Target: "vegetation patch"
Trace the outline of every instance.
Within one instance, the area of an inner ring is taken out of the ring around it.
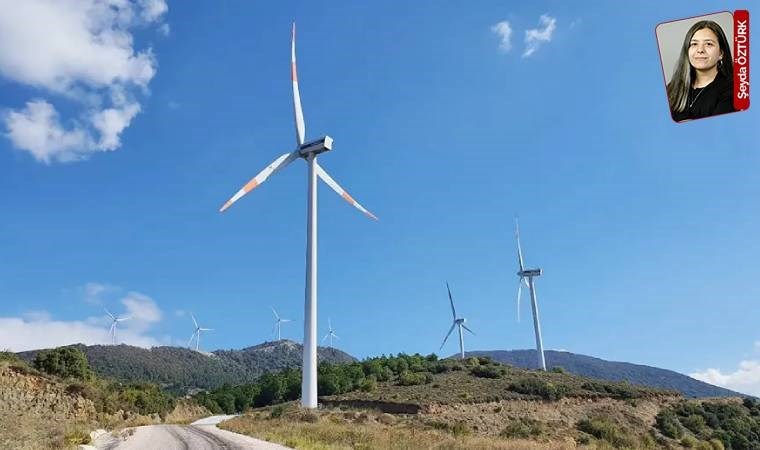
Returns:
[[[679,440],[682,446],[689,448],[748,450],[760,449],[760,400],[747,398],[740,401],[731,399],[721,400],[695,400],[683,401],[673,406],[664,409],[656,416],[656,429],[665,436],[672,439]]]
[[[582,432],[586,433],[600,440],[605,441],[617,448],[635,448],[637,445],[637,440],[632,436],[617,423],[609,418],[603,417],[581,419],[577,424],[577,429]]]

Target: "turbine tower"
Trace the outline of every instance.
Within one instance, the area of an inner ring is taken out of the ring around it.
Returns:
[[[324,342],[329,336],[329,347],[333,349],[333,338],[338,339],[340,339],[334,332],[333,328],[332,330],[331,321],[329,317],[328,319],[329,331],[323,338],[322,342]]]
[[[304,315],[304,332],[302,378],[302,406],[308,408],[317,408],[317,249],[317,177],[320,178],[346,201],[372,219],[377,220],[375,216],[352,198],[317,162],[318,154],[331,150],[333,139],[328,136],[304,143],[305,125],[297,78],[295,46],[295,24],[293,23],[291,38],[291,75],[293,94],[297,149],[280,156],[247,183],[222,206],[220,212],[224,211],[246,194],[261,184],[270,176],[300,157],[306,160],[308,166],[307,237],[306,260],[306,281]]]
[[[105,311],[112,320],[109,332],[111,336],[112,341],[112,345],[116,345],[116,332],[118,323],[124,321],[131,319],[131,316],[121,318],[112,314],[111,312],[104,308]]]
[[[192,313],[191,312],[191,317],[193,321],[195,328],[193,333],[188,343],[189,348],[194,338],[196,340],[195,351],[199,351],[199,344],[200,336],[202,331],[213,331],[213,329],[201,327]]]
[[[546,371],[546,367],[540,326],[539,313],[537,299],[534,282],[534,277],[542,276],[542,269],[525,269],[521,248],[519,230],[519,224],[517,218],[515,219],[516,229],[517,250],[518,256],[519,270],[517,274],[519,277],[519,281],[517,297],[517,306],[518,322],[520,315],[520,303],[523,284],[526,284],[530,291],[532,311],[539,369]]]
[[[446,283],[452,312],[453,320],[452,325],[443,341],[439,350],[441,350],[445,344],[448,338],[456,326],[458,327],[460,350],[460,359],[465,359],[463,336],[463,328],[474,335],[476,334],[465,325],[466,319],[464,318],[457,318],[453,300],[451,292],[448,283]]]
[[[272,307],[270,307],[272,310],[276,319],[276,322],[274,327],[272,331],[274,332],[276,328],[277,334],[277,341],[281,340],[281,324],[284,323],[292,321],[289,319],[283,319],[277,314],[276,310]]]

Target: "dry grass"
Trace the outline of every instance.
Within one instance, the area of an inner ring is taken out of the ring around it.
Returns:
[[[475,435],[467,427],[445,424],[425,423],[417,417],[399,417],[384,415],[379,412],[324,410],[317,413],[302,410],[291,406],[278,417],[273,418],[269,411],[256,411],[223,423],[220,427],[236,432],[299,449],[319,450],[326,449],[380,449],[409,450],[426,449],[447,450],[451,449],[496,450],[560,450],[576,448],[573,441],[550,441],[540,442],[518,439],[508,439]]]

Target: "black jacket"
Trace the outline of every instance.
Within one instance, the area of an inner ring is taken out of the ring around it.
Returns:
[[[702,88],[690,88],[685,110],[681,112],[671,111],[674,121],[680,121],[701,118],[735,111],[733,104],[733,81],[719,72],[710,84]]]

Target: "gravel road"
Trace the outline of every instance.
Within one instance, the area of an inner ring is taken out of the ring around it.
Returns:
[[[213,416],[188,425],[157,425],[136,427],[126,430],[116,437],[109,434],[99,437],[94,443],[94,447],[99,450],[145,450],[149,449],[172,450],[250,449],[263,450],[286,450],[286,447],[217,428],[216,424],[234,416]]]

